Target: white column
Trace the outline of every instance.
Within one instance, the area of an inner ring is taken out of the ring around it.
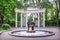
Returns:
[[[17,28],[17,11],[16,14],[16,21],[15,25]]]
[[[40,27],[40,21],[39,18],[40,20],[39,16],[39,12],[38,14],[38,27]]]
[[[43,26],[45,29],[45,13],[43,13]]]
[[[22,12],[21,14],[21,28],[22,26]]]
[[[27,14],[26,16],[26,28],[27,26],[27,21],[28,23]]]
[[[34,21],[34,13],[33,15],[33,23]]]
[[[41,27],[41,23],[40,25],[41,21],[40,23],[41,19],[41,15],[40,17],[41,13],[38,14],[40,14],[39,17],[39,27]]]

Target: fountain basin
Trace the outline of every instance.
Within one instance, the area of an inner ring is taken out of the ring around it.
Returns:
[[[36,30],[33,32],[28,32],[25,30],[18,30],[16,31],[11,31],[9,34],[13,36],[20,37],[46,37],[51,36],[56,34],[50,31],[40,30]]]

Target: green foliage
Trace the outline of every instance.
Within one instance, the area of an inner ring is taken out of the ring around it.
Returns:
[[[40,5],[42,8],[50,9],[53,8],[53,4],[52,4],[49,2],[41,2]]]
[[[6,23],[10,24],[11,26],[15,26],[15,19],[9,19],[9,21],[8,19]]]
[[[47,21],[48,17],[47,15],[50,9],[53,9],[53,4],[52,4],[49,2],[41,2],[40,5],[41,8],[45,8],[46,10],[45,15],[47,16],[45,17]]]
[[[2,17],[3,15],[3,20],[5,17],[6,21],[5,19],[6,23],[7,23],[11,25],[15,24],[15,18],[14,20],[15,16],[15,11],[14,10],[16,7],[20,9],[24,8],[22,1],[22,0],[19,2],[16,0],[0,0],[0,16]],[[25,3],[27,0],[24,0]],[[20,19],[20,15],[19,18],[17,19]],[[1,19],[1,21],[2,21],[2,20]]]
[[[36,20],[34,21],[38,20],[38,18],[33,18]]]
[[[24,0],[24,2],[25,2],[29,0]]]
[[[30,17],[28,21],[32,22],[31,21],[33,20],[31,16]]]
[[[1,31],[4,29],[0,28],[0,32]]]
[[[0,14],[1,18],[3,15],[3,20],[5,17],[5,19],[4,23],[6,21],[7,23],[7,20],[13,19],[13,18],[12,14],[13,14],[16,14],[14,12],[14,11],[13,12],[13,13],[12,12],[13,9],[14,10],[15,6],[16,8],[16,5],[15,0],[0,0],[0,12],[1,16]],[[2,20],[1,19],[1,21],[2,21]],[[10,20],[10,22],[11,22],[11,21]]]
[[[10,27],[10,25],[8,24],[2,24],[2,28],[5,30],[9,29]]]
[[[10,18],[11,16],[11,12],[15,6],[15,4],[14,0],[3,0],[3,4],[2,4],[4,8],[4,11],[3,15],[7,17],[5,18]]]
[[[18,9],[22,9],[23,7],[22,2],[21,4],[21,0],[20,2],[16,2],[16,6]]]
[[[55,20],[57,17],[56,12],[56,8],[52,6],[54,5],[56,5],[49,2],[41,2],[40,4],[41,8],[46,8],[46,13],[45,11],[46,19],[47,21],[49,17],[50,18],[52,19],[50,20]],[[52,12],[50,12],[51,16],[46,15],[49,13],[49,10]],[[54,13],[55,11],[55,15]]]

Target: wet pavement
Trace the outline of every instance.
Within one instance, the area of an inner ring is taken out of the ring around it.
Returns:
[[[28,28],[12,28],[4,32],[0,35],[0,40],[60,40],[60,28],[35,28],[35,30],[44,30],[51,31],[55,33],[55,35],[47,37],[37,37],[33,38],[23,37],[18,37],[12,36],[8,34],[10,31],[21,30],[26,30]]]

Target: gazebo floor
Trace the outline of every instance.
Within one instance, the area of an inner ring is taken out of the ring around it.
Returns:
[[[15,37],[8,34],[9,32],[13,30],[13,31],[18,30],[24,30],[28,28],[12,28],[6,31],[0,35],[0,40],[60,40],[60,28],[35,28],[35,30],[44,30],[51,31],[55,33],[55,35],[47,37],[42,37],[32,38],[20,37]]]

